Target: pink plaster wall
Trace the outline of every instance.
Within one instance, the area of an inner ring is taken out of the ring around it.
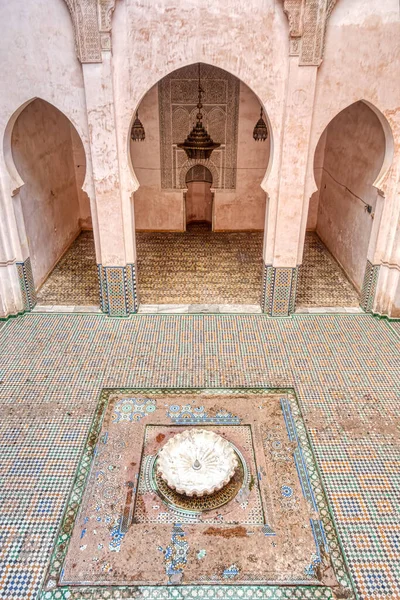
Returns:
[[[70,123],[71,138],[73,161],[75,173],[76,186],[79,205],[79,222],[81,230],[92,230],[93,228],[90,205],[90,200],[86,192],[82,188],[85,179],[86,169],[86,159],[84,147],[78,134],[75,128]]]
[[[36,287],[41,285],[59,258],[80,231],[80,211],[72,148],[70,121],[53,106],[37,98],[22,111],[15,124],[12,136],[12,152],[17,169],[24,182],[20,192],[23,215],[27,234],[34,278]]]
[[[344,269],[359,292],[362,286],[373,219],[365,210],[365,206],[354,194],[372,206],[374,212],[377,196],[377,191],[373,184],[380,170],[384,158],[385,140],[383,129],[378,119],[371,109],[363,102],[357,102],[338,114],[327,128],[324,158],[321,168],[315,162],[316,178],[320,182],[318,213],[316,229],[319,236]]]
[[[260,105],[256,96],[246,85],[240,82],[237,170],[236,190],[216,190],[214,197],[214,230],[264,230],[266,195],[260,186],[268,165],[270,150],[270,142],[254,142],[252,135],[254,126],[259,117]],[[139,116],[145,128],[147,138],[142,142],[130,142],[132,164],[140,185],[134,196],[135,225],[138,230],[183,230],[185,226],[183,195],[183,190],[161,190],[159,121],[158,102],[158,85],[152,87],[144,97],[139,107]]]
[[[183,192],[176,190],[161,190],[159,117],[158,102],[158,86],[154,85],[144,97],[139,108],[139,117],[145,128],[146,137],[144,141],[138,142],[130,141],[131,158],[134,169],[140,185],[139,189],[134,193],[134,203],[135,225],[137,230],[161,230],[180,231],[184,230],[184,215]]]
[[[206,221],[210,223],[212,222],[212,194],[210,184],[202,181],[193,181],[188,184],[188,190],[186,194],[186,223],[194,221]]]
[[[268,165],[270,153],[270,137],[264,142],[256,142],[253,138],[253,128],[259,117],[260,109],[259,100],[249,87],[240,82],[237,170],[236,190],[216,190],[214,202],[214,230],[264,230],[266,199],[266,194],[260,186]]]

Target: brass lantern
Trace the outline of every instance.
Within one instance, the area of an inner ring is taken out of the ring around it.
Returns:
[[[200,75],[200,62],[198,68],[199,73],[198,92],[198,105],[197,103],[198,112],[196,116],[197,122],[184,142],[177,144],[178,147],[184,149],[189,159],[196,160],[204,160],[209,158],[214,149],[218,148],[222,144],[218,143],[215,143],[209,135],[202,123],[202,95],[205,91],[201,88]]]
[[[266,140],[268,136],[268,131],[267,126],[263,118],[263,110],[261,107],[260,116],[260,117],[255,126],[253,132],[253,137],[255,141],[266,141]]]
[[[138,111],[136,111],[136,117],[131,130],[131,139],[134,141],[144,141],[145,139],[145,131],[143,126],[138,116]]]

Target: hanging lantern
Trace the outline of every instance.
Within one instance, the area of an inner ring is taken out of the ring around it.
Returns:
[[[131,130],[131,139],[134,141],[144,141],[145,139],[145,131],[143,126],[138,116],[138,111],[136,111],[136,117]]]
[[[261,107],[260,116],[260,117],[255,126],[253,132],[253,137],[255,141],[264,141],[267,139],[268,135],[268,131],[267,126],[263,118],[263,110]]]
[[[184,149],[189,159],[196,160],[204,160],[209,158],[214,149],[218,148],[222,144],[214,142],[207,132],[202,123],[202,95],[205,91],[201,88],[200,75],[200,62],[198,68],[199,73],[198,92],[198,105],[197,103],[198,112],[196,116],[197,122],[190,133],[185,142],[177,144],[178,147]]]

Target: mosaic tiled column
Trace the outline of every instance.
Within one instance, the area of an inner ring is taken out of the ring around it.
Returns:
[[[110,316],[127,316],[138,311],[138,305],[135,264],[127,264],[129,265],[116,267],[98,265],[98,269],[100,290],[100,302],[102,311],[106,313]]]
[[[271,265],[264,265],[262,302],[262,311],[272,316],[287,316],[294,312],[297,284],[298,268],[282,267],[274,267]]]
[[[362,288],[360,305],[362,309],[366,312],[372,313],[376,290],[379,273],[380,265],[374,265],[369,261],[367,261]]]
[[[24,262],[18,262],[16,263],[18,275],[24,310],[29,311],[33,309],[37,302],[36,292],[33,277],[32,269],[31,264],[29,256]]]

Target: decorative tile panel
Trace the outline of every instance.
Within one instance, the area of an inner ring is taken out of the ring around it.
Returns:
[[[135,264],[129,264],[125,266],[115,267],[98,265],[101,307],[102,311],[112,316],[128,316],[129,314],[137,312],[138,306],[136,283]]]
[[[360,305],[366,313],[367,312],[372,313],[375,297],[377,284],[379,273],[380,265],[374,265],[369,261],[367,261],[364,277],[361,296],[361,300]]]
[[[287,316],[294,312],[297,283],[297,278],[298,268],[280,267],[274,267],[271,265],[264,265],[263,287],[262,300],[262,307],[263,311],[271,316]]]
[[[23,303],[24,310],[29,311],[33,309],[37,302],[37,299],[32,270],[30,259],[30,256],[23,262],[16,262],[20,287]]]

